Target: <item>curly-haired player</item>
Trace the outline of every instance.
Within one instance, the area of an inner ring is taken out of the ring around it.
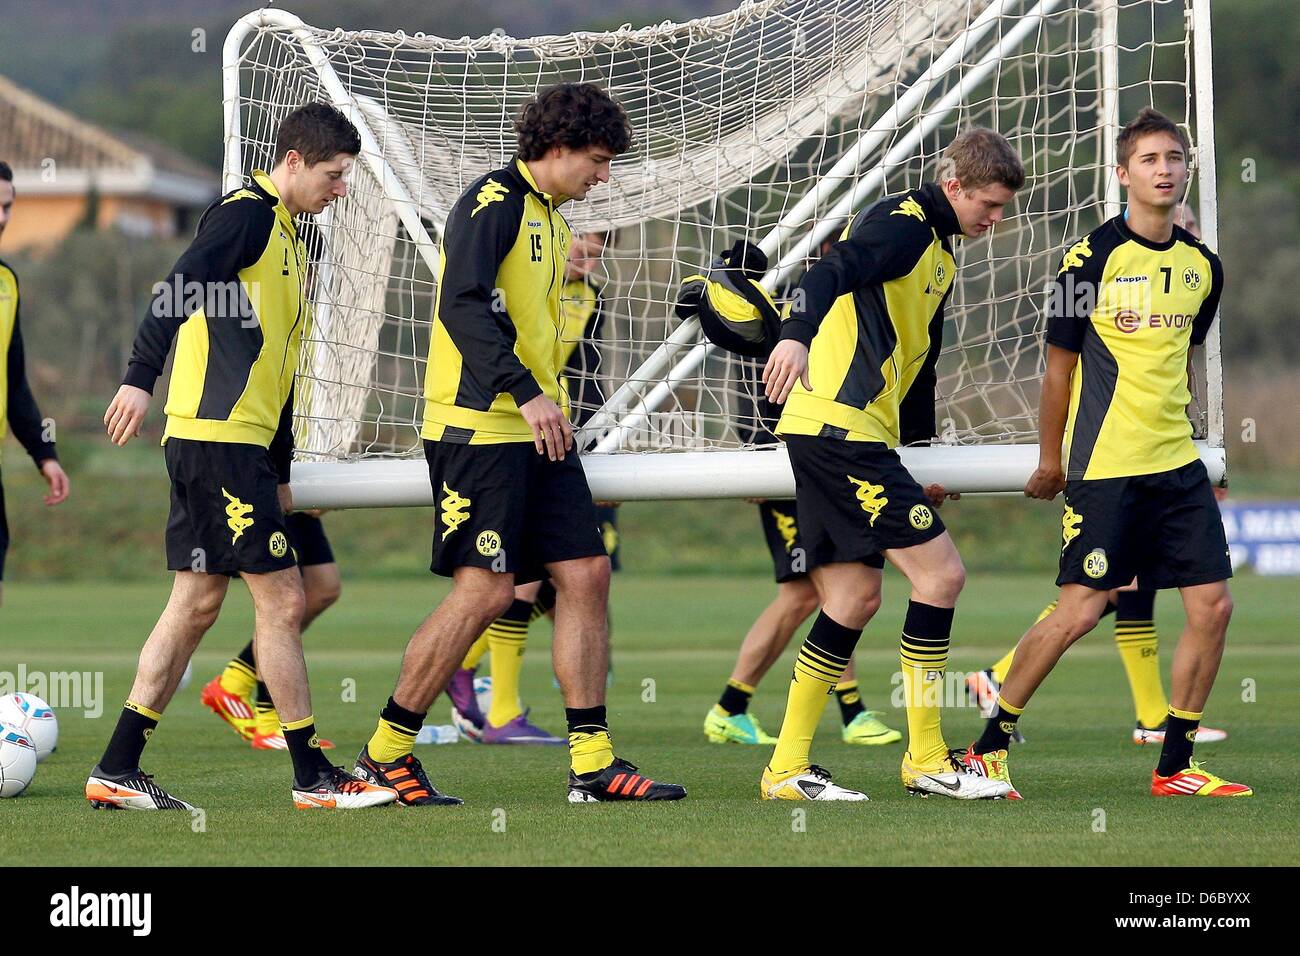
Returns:
[[[620,106],[594,84],[561,84],[545,89],[522,106],[517,123],[519,153],[508,165],[476,179],[453,206],[445,230],[425,385],[424,444],[435,505],[431,571],[454,578],[451,592],[411,636],[396,687],[380,715],[376,732],[357,758],[357,775],[396,789],[404,806],[461,802],[436,792],[411,749],[431,702],[444,691],[474,640],[512,605],[515,585],[549,576],[558,591],[552,661],[565,698],[571,766],[568,781],[569,802],[681,799],[685,789],[649,779],[613,754],[604,701],[608,651],[607,605],[610,565],[585,474],[574,449],[571,426],[560,406],[564,344],[559,336],[560,300],[571,233],[557,207],[609,179],[611,160],[631,146],[630,124]]]

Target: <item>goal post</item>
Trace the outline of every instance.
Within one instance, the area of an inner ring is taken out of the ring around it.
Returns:
[[[370,507],[431,504],[419,433],[440,234],[451,206],[470,181],[507,162],[514,151],[513,117],[523,100],[554,81],[594,81],[608,89],[627,109],[634,131],[633,149],[613,163],[611,182],[562,209],[576,233],[597,229],[612,237],[597,274],[606,316],[591,376],[607,398],[600,407],[582,407],[584,466],[597,499],[789,497],[794,483],[783,445],[754,443],[758,364],[715,349],[673,311],[678,284],[739,237],[759,245],[773,264],[762,283],[780,299],[848,216],[880,197],[932,179],[942,146],[962,127],[987,124],[1005,134],[1026,162],[1027,184],[991,239],[957,244],[958,275],[949,304],[938,377],[936,444],[900,450],[913,474],[964,493],[1019,491],[1037,462],[1037,395],[1045,360],[1041,303],[1063,250],[1114,209],[1113,140],[1117,122],[1151,102],[1179,121],[1194,143],[1194,178],[1206,240],[1213,247],[1216,235],[1208,0],[746,0],[730,13],[683,23],[522,39],[500,35],[455,39],[413,34],[319,29],[282,10],[259,10],[237,21],[224,46],[225,183],[232,189],[269,162],[279,118],[310,99],[327,99],[352,119],[363,141],[346,197],[312,221],[312,325],[304,342],[295,409],[294,500],[302,507]],[[1192,422],[1213,480],[1224,475],[1222,391],[1217,322],[1207,343]]]

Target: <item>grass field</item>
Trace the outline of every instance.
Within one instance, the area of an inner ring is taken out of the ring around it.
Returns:
[[[91,720],[75,709],[60,709],[61,744],[21,799],[0,801],[0,840],[6,860],[52,865],[265,864],[920,864],[1027,864],[1208,866],[1300,863],[1295,725],[1300,715],[1300,646],[1295,627],[1294,581],[1243,576],[1233,583],[1238,610],[1206,722],[1229,729],[1229,741],[1200,749],[1214,770],[1255,785],[1255,798],[1235,801],[1154,800],[1144,795],[1157,752],[1128,743],[1133,711],[1108,622],[1075,647],[1036,698],[1021,725],[1030,742],[1013,753],[1014,778],[1026,801],[970,804],[907,797],[897,779],[901,747],[863,748],[841,744],[832,700],[813,757],[872,798],[866,805],[769,804],[757,800],[757,782],[769,749],[708,745],[699,726],[729,673],[740,637],[774,587],[764,577],[616,576],[613,600],[615,680],[608,701],[618,751],[651,775],[685,784],[691,795],[679,804],[571,806],[563,801],[566,758],[562,748],[492,748],[467,744],[417,748],[437,785],[467,800],[465,807],[308,814],[291,808],[287,755],[251,751],[198,702],[198,688],[245,642],[252,618],[246,594],[236,585],[220,620],[196,656],[196,681],[173,702],[144,760],[163,785],[207,811],[202,828],[186,814],[92,813],[81,796],[83,779],[103,748],[132,676],[136,652],[164,601],[167,583],[8,584],[0,617],[0,671],[103,671],[103,717]],[[405,638],[446,585],[428,582],[349,581],[342,601],[306,635],[316,712],[322,733],[340,743],[334,760],[349,765],[390,691]],[[950,671],[971,671],[995,659],[1051,595],[1043,575],[973,577],[957,614]],[[904,714],[889,705],[905,593],[899,577],[889,574],[884,608],[865,636],[858,657],[865,699],[901,728]],[[549,625],[533,629],[523,689],[540,725],[562,732],[564,714],[548,667]],[[793,657],[788,652],[756,696],[754,711],[776,732]],[[1164,595],[1157,605],[1166,674],[1181,614],[1175,595]],[[977,712],[957,707],[944,717],[950,745],[964,745],[978,732]],[[445,697],[431,711],[430,721],[447,721]],[[1244,681],[1254,681],[1255,703],[1242,700]],[[356,703],[343,700],[355,680]]]

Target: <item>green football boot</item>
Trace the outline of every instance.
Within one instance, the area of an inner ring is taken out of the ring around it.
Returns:
[[[842,738],[845,743],[864,745],[881,745],[899,742],[902,738],[901,732],[887,726],[879,719],[884,713],[879,711],[865,711],[860,713],[847,725],[842,728]]]
[[[749,713],[730,715],[725,714],[718,705],[714,705],[706,717],[704,724],[704,732],[709,741],[715,743],[730,743],[774,745],[777,739],[765,733],[757,719]]]

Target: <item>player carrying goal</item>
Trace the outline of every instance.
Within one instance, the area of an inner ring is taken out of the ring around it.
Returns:
[[[900,772],[907,791],[963,799],[994,799],[1006,796],[1011,786],[970,772],[946,745],[940,726],[939,702],[955,605],[965,579],[960,556],[933,507],[937,504],[905,469],[895,448],[900,440],[900,421],[916,404],[930,409],[932,437],[935,376],[946,301],[956,276],[951,236],[981,237],[1002,219],[1004,209],[1024,182],[1023,165],[1005,138],[990,129],[976,128],[957,136],[944,152],[939,181],[881,200],[856,215],[838,243],[805,275],[763,374],[768,399],[785,407],[776,431],[786,441],[795,478],[800,529],[823,606],[797,656],[782,730],[759,789],[764,799],[865,800],[865,794],[833,784],[830,773],[810,762],[812,735],[868,621],[880,606],[881,568],[888,559],[913,586],[899,648],[910,739]]]
[[[444,238],[425,386],[424,443],[435,507],[431,571],[454,578],[451,592],[411,636],[396,687],[380,715],[376,731],[357,758],[357,775],[398,790],[404,806],[461,803],[436,791],[411,749],[431,703],[443,692],[472,644],[513,602],[515,584],[539,580],[546,571],[558,591],[552,659],[565,699],[571,762],[568,783],[569,802],[681,799],[683,787],[653,781],[613,754],[604,701],[608,654],[607,605],[610,565],[585,474],[574,448],[571,428],[559,405],[564,343],[556,333],[571,231],[557,207],[609,179],[609,162],[631,145],[630,125],[624,110],[596,85],[564,83],[545,89],[523,105],[517,125],[520,152],[507,166],[479,178],[463,193],[450,213]]]

